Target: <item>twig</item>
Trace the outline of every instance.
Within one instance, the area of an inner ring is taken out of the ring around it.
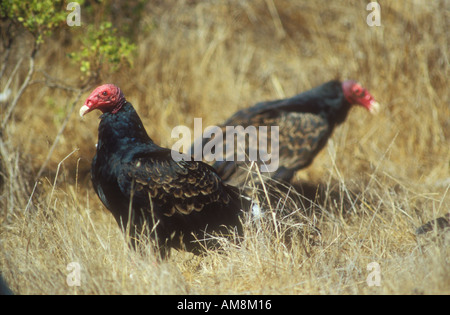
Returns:
[[[80,148],[76,148],[70,153],[62,160],[58,163],[58,165],[54,180],[48,204],[48,208],[50,207],[50,203],[51,203],[54,192],[56,186],[57,180],[59,173],[60,168],[63,162],[68,158],[74,153],[78,151],[79,149]]]
[[[0,70],[0,79],[2,78],[4,73],[6,69],[6,66],[8,62],[9,56],[11,51],[11,47],[7,47],[6,50],[5,54],[3,58],[3,62],[2,66]]]
[[[10,28],[11,30],[12,23],[9,23],[6,33],[9,33],[7,34],[2,34],[7,38],[3,41],[7,43],[4,45],[5,49],[5,54],[2,61],[3,61],[3,63],[0,72],[0,79],[2,78],[6,70],[6,68],[11,51],[12,44],[14,40],[14,36],[10,33]]]
[[[270,12],[272,19],[274,23],[278,38],[282,39],[286,37],[286,33],[284,29],[279,15],[273,0],[266,0],[266,3]]]
[[[23,60],[23,57],[21,57],[17,63],[10,76],[9,77],[7,82],[3,90],[3,92],[4,92],[8,90],[10,85],[18,70]]]
[[[20,98],[27,87],[29,83],[34,72],[35,59],[35,55],[38,49],[39,45],[35,44],[29,59],[29,70],[26,77],[21,86],[16,96],[7,110],[1,126],[1,130],[4,130],[9,119],[11,114],[16,106]]]
[[[264,181],[263,179],[260,171],[258,165],[256,165],[256,170],[258,177],[260,181],[265,195],[267,199],[268,205],[271,212],[271,214],[275,230],[275,232],[277,240],[280,240],[275,211],[272,206],[270,201],[270,197]],[[251,167],[252,167],[254,163],[252,160],[252,164]]]
[[[44,76],[46,80],[36,80],[29,84],[36,83],[44,83],[47,87],[52,88],[56,88],[67,91],[74,92],[78,92],[81,90],[85,91],[85,89],[88,84],[89,83],[83,84],[78,88],[78,87],[69,86],[71,85],[65,83],[60,80],[53,77],[43,70],[37,70],[37,72],[41,72]]]

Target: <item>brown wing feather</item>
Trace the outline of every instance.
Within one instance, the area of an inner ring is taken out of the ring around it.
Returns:
[[[176,213],[184,215],[189,215],[194,211],[199,212],[214,203],[228,204],[230,200],[229,196],[223,188],[219,176],[206,165],[200,162],[191,162],[179,161],[140,158],[125,166],[121,174],[118,179],[120,188],[129,195],[133,189],[134,199],[148,204],[149,199],[163,210],[163,214],[167,216],[171,216]]]
[[[279,126],[278,148],[279,154],[279,167],[290,170],[297,170],[308,166],[325,144],[331,132],[328,122],[325,118],[317,114],[290,112],[281,112],[274,116],[272,112],[265,115],[256,115],[247,120],[242,126],[245,128],[248,126],[255,126],[258,131],[258,141],[252,142],[246,139],[245,146],[247,148],[245,161],[237,161],[237,146],[234,142],[234,149],[232,155],[226,156],[225,148],[227,143],[226,132],[226,126],[221,127],[223,135],[224,151],[225,161],[214,162],[214,165],[221,177],[230,184],[237,185],[243,183],[248,174],[248,170],[250,165],[249,152],[259,152],[259,139],[268,139],[263,150],[270,151],[272,139],[272,135],[270,127]],[[228,121],[229,125],[234,126],[244,122],[241,120],[236,121]],[[235,129],[239,135],[244,136],[246,131]],[[275,179],[284,179],[276,177],[276,171],[269,175]],[[260,166],[263,164],[258,155],[257,165]],[[268,127],[267,129],[259,129],[260,125]],[[209,156],[205,154],[206,159]]]
[[[279,122],[280,126],[280,165],[290,169],[298,169],[303,168],[309,165],[317,154],[326,143],[330,133],[330,128],[327,120],[321,116],[309,113],[292,113],[283,114]]]

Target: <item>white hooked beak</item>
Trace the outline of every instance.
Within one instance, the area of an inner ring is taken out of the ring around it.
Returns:
[[[82,118],[87,112],[89,112],[91,110],[87,105],[83,105],[80,109],[79,113]]]
[[[375,101],[371,101],[369,111],[372,114],[378,114],[380,111],[381,107],[379,103]]]

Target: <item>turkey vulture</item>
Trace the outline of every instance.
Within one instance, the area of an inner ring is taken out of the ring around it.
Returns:
[[[251,107],[238,111],[221,125],[219,136],[224,140],[219,150],[225,151],[227,144],[231,139],[231,150],[223,153],[223,161],[217,160],[212,164],[223,180],[230,184],[241,186],[248,178],[250,161],[255,161],[260,168],[265,163],[260,159],[250,159],[250,152],[261,152],[267,155],[270,142],[275,143],[271,132],[267,129],[262,129],[259,127],[264,126],[272,128],[278,126],[278,135],[274,133],[279,146],[272,146],[277,150],[278,156],[272,154],[270,163],[276,162],[278,168],[267,173],[270,178],[281,181],[289,182],[297,170],[307,167],[326,144],[335,126],[344,122],[350,109],[354,104],[363,106],[372,113],[376,113],[379,109],[379,105],[368,91],[355,81],[349,80],[341,82],[333,80],[290,98],[258,103]],[[191,149],[193,153],[200,151],[198,146],[205,149],[209,142],[217,142],[214,135],[200,140],[196,139]],[[255,126],[258,130],[257,141],[252,142],[247,132],[249,126]],[[244,159],[238,160],[238,146],[246,148]],[[203,158],[207,161],[214,160],[210,157],[218,152],[209,153],[207,149],[203,154]],[[247,142],[234,144],[234,134],[238,140],[240,136]],[[230,139],[226,129],[235,126]],[[260,140],[262,138],[267,138],[266,144],[263,149]],[[215,147],[209,143],[209,148]],[[239,130],[236,126],[243,126]],[[273,161],[274,157],[278,160]]]
[[[166,256],[169,248],[182,249],[198,254],[206,247],[211,248],[217,245],[205,240],[205,233],[230,234],[229,227],[241,233],[240,217],[242,209],[249,210],[248,200],[240,198],[239,192],[236,188],[223,183],[220,177],[212,167],[202,162],[186,160],[177,161],[172,158],[172,150],[156,145],[148,135],[135,109],[125,98],[121,90],[113,84],[106,84],[96,88],[90,95],[80,110],[80,116],[97,109],[104,113],[100,116],[97,150],[92,162],[91,177],[94,189],[105,206],[113,215],[120,227],[130,235],[131,243],[135,248],[142,236],[150,236],[159,249],[162,256]]]

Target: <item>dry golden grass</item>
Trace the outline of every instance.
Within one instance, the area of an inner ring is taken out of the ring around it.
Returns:
[[[290,219],[279,217],[281,228],[278,237],[274,235],[270,219],[246,227],[246,238],[240,248],[225,243],[226,253],[209,252],[203,257],[193,257],[188,253],[174,252],[169,260],[157,264],[151,252],[139,254],[129,250],[112,216],[104,209],[91,187],[88,173],[96,142],[98,121],[95,114],[82,120],[73,112],[41,180],[35,185],[34,176],[44,162],[74,95],[39,83],[31,85],[22,97],[3,135],[13,149],[3,172],[7,176],[1,192],[0,243],[0,269],[14,292],[21,294],[426,294],[450,294],[449,235],[433,233],[418,238],[414,234],[415,227],[448,212],[450,207],[450,131],[448,1],[385,1],[381,3],[381,27],[368,27],[366,1],[248,1],[228,0],[224,1],[163,1],[158,4],[147,3],[141,22],[134,68],[101,80],[118,84],[138,111],[151,137],[162,146],[171,146],[177,139],[170,139],[171,129],[178,124],[193,127],[193,117],[202,117],[204,126],[219,123],[237,110],[259,101],[290,96],[332,79],[356,79],[366,86],[382,105],[382,111],[376,118],[359,109],[354,109],[312,166],[298,173],[296,180],[304,186],[306,195],[312,202],[295,198],[285,208],[282,201],[272,209],[309,214],[308,218],[322,233],[314,245],[290,232],[300,230]],[[72,48],[63,45],[63,38],[55,38],[40,50],[35,67],[67,82],[76,82],[79,74],[63,55]],[[70,287],[66,282],[69,262],[78,262],[81,267],[81,285]],[[367,286],[367,265],[372,262],[380,263],[381,286]],[[19,82],[12,82],[13,95],[17,91]],[[18,46],[15,52],[18,59],[24,52]]]

